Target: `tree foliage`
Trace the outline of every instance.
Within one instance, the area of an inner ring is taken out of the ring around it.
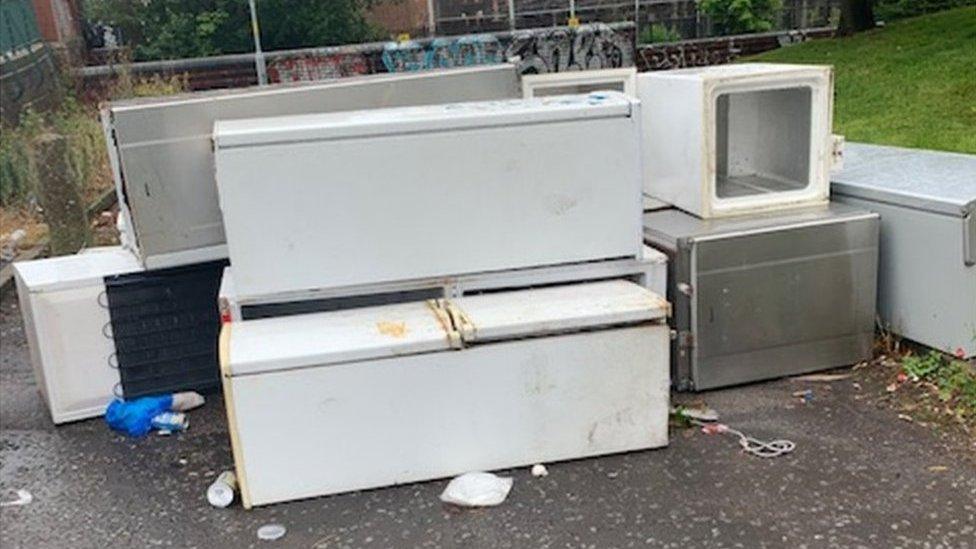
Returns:
[[[130,46],[134,60],[170,59],[253,51],[249,6],[246,0],[86,0],[86,16],[91,22],[99,21],[119,30],[125,43]],[[374,40],[379,32],[366,20],[366,10],[375,0],[337,0],[319,1],[297,0],[256,0],[263,49],[270,50],[336,45]]]
[[[709,16],[717,31],[724,35],[771,31],[775,26],[776,19],[782,10],[782,0],[700,0],[698,4],[699,10]]]

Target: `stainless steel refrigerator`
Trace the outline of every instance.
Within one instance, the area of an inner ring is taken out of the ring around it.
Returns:
[[[658,210],[643,214],[645,242],[669,255],[668,300],[673,303],[672,334],[672,381],[679,390],[703,390],[819,370],[854,363],[870,356],[873,342],[878,258],[879,215],[848,206],[832,204],[777,213],[704,220],[675,209]]]

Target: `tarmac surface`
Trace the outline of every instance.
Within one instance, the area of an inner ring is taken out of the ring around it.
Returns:
[[[792,455],[766,460],[741,453],[733,437],[674,427],[667,449],[549,464],[549,477],[533,478],[527,468],[503,472],[515,478],[511,494],[502,506],[464,511],[439,502],[444,480],[300,501],[246,511],[236,503],[229,509],[211,509],[204,496],[207,485],[221,471],[233,467],[220,396],[210,396],[206,405],[190,414],[191,427],[184,435],[130,439],[111,432],[100,418],[54,427],[35,385],[14,293],[8,286],[0,303],[0,502],[15,499],[18,488],[34,495],[30,505],[0,508],[0,545],[5,548],[26,547],[413,547],[976,547],[976,465],[945,446],[928,428],[900,420],[895,412],[856,398],[860,390],[849,380],[825,384],[781,380],[698,395],[722,415],[722,421],[759,438],[789,438],[797,444]],[[275,542],[258,540],[255,530],[267,523],[284,524],[288,534]],[[814,399],[805,405],[791,394],[810,387]]]

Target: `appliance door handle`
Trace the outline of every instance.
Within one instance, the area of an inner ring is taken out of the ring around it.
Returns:
[[[971,212],[963,218],[963,258],[965,266],[972,266],[976,265],[976,212]]]

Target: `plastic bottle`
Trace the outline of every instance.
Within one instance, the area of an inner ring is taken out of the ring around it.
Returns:
[[[226,508],[233,502],[237,486],[236,477],[234,473],[230,471],[225,471],[218,476],[212,484],[208,487],[207,494],[207,499],[212,506],[220,508]]]

